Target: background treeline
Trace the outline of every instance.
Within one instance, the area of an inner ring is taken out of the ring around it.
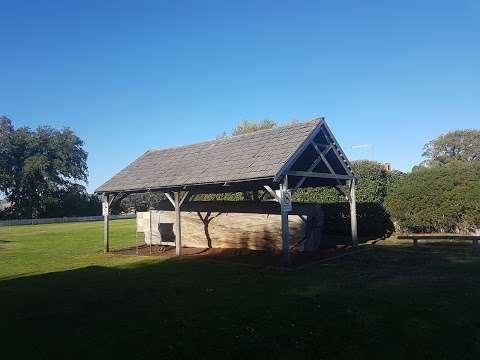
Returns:
[[[387,169],[383,164],[367,160],[351,162],[359,180],[357,191],[357,210],[360,236],[387,236],[394,231],[417,232],[475,232],[480,230],[480,130],[458,130],[440,136],[425,145],[423,155],[424,161],[407,174]],[[88,194],[85,188],[88,176],[87,163],[87,153],[83,150],[83,141],[68,128],[59,130],[44,126],[32,131],[28,126],[15,129],[8,117],[0,117],[0,193],[4,194],[8,206],[0,206],[0,218],[31,218],[100,215],[101,203],[96,196]],[[350,230],[350,215],[348,202],[338,190],[330,188],[301,189],[293,196],[296,201],[321,203],[326,212],[326,232],[332,234],[348,234]],[[165,199],[162,194],[133,194],[113,206],[112,213],[144,211],[157,206],[158,202]],[[268,119],[260,122],[243,121],[229,134],[223,133],[218,136],[234,136],[277,126],[275,121]],[[196,200],[238,200],[253,199],[253,192],[242,193],[199,195]]]
[[[4,194],[5,198],[0,211],[0,218],[35,218],[96,215],[100,213],[101,205],[98,198],[88,194],[85,188],[88,176],[87,163],[87,154],[83,148],[83,141],[71,130],[67,128],[59,130],[44,126],[33,130],[27,127],[22,127],[15,129],[10,119],[0,115],[0,193]]]

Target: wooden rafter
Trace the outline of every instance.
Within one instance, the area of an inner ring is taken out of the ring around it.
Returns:
[[[333,148],[343,167],[347,174],[349,174],[353,176],[355,176],[355,175],[351,166],[345,154],[339,145],[335,137],[331,131],[325,121],[321,126],[325,128],[326,132],[327,133],[323,132],[324,134],[331,143],[333,146]]]
[[[330,172],[331,174],[335,174],[335,172],[331,165],[322,151],[321,152],[317,145],[318,144],[313,144],[317,152],[323,161],[323,162]],[[339,178],[338,177],[336,178],[337,184],[336,188],[345,196],[347,200],[350,198],[349,194],[342,188],[342,184]],[[332,143],[330,148],[334,148]]]
[[[265,185],[264,187],[267,191],[272,197],[275,201],[280,202],[281,200],[280,198],[274,190],[272,190],[270,186]]]
[[[288,175],[299,177],[304,177],[319,178],[330,179],[351,180],[353,176],[347,175],[343,175],[327,173],[320,173],[308,171],[290,171],[289,170]]]
[[[311,143],[315,148],[319,155],[310,166],[307,170],[308,172],[312,172],[316,167],[324,158],[327,153],[332,149],[332,145],[325,145],[325,150],[324,148],[321,152],[318,147],[319,145],[312,141]],[[294,189],[294,191],[298,190],[303,184],[306,181],[307,177],[303,176],[296,185]]]

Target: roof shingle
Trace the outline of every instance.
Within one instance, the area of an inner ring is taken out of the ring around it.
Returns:
[[[169,188],[183,186],[245,181],[258,179],[273,178],[282,167],[321,122],[321,120],[314,120],[303,123],[298,123],[243,135],[230,137],[189,145],[157,150],[149,150],[97,189],[97,193]]]

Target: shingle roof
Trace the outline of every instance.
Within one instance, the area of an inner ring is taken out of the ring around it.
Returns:
[[[148,151],[96,190],[97,193],[169,188],[209,184],[248,181],[259,179],[274,178],[282,167],[305,141],[322,120],[315,120],[303,123],[298,123],[243,135],[230,137],[184,146]]]

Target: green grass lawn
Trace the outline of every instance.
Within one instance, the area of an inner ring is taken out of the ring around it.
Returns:
[[[421,245],[417,251],[410,246],[384,245],[367,248],[353,255],[290,272],[212,263],[197,259],[172,259],[102,255],[102,222],[0,227],[0,353],[3,359],[75,358],[184,359],[238,358],[287,359],[295,358],[374,359],[480,359],[480,256],[473,254],[470,245]],[[118,220],[111,223],[112,247],[132,246],[135,242],[133,220]]]

